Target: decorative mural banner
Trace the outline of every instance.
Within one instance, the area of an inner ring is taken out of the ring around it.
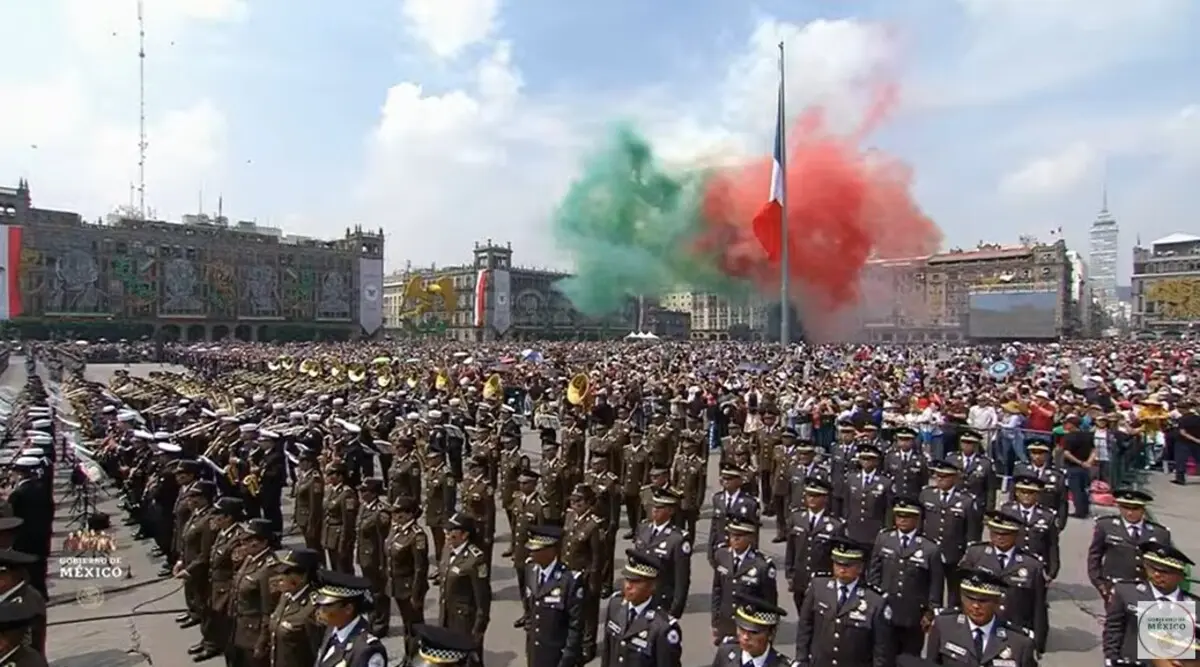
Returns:
[[[205,315],[205,305],[200,295],[203,275],[202,269],[193,261],[181,258],[167,260],[163,267],[161,282],[161,299],[159,310],[159,315],[174,315],[201,316]]]
[[[237,314],[243,317],[277,317],[281,315],[279,296],[279,273],[274,266],[263,264],[240,266],[241,287]]]
[[[512,325],[511,288],[511,273],[507,270],[497,269],[492,271],[493,290],[494,298],[492,322],[493,327],[499,335],[504,336]]]
[[[1146,288],[1145,297],[1147,301],[1156,304],[1155,308],[1163,320],[1188,321],[1200,320],[1200,279],[1183,277],[1155,281]]]
[[[489,270],[483,269],[478,272],[475,287],[474,314],[474,326],[482,329],[486,324],[487,303],[486,305],[487,286]]]
[[[367,335],[372,335],[383,326],[383,306],[382,291],[384,264],[382,259],[359,258],[359,267],[360,294],[359,301],[359,321],[360,325]]]
[[[231,318],[236,317],[238,301],[237,286],[237,274],[234,266],[224,261],[219,260],[208,263],[205,267],[205,278],[208,284],[207,307],[206,312],[210,317]]]
[[[302,268],[288,267],[283,272],[282,294],[283,308],[293,316],[302,319],[313,319],[316,300],[317,272],[310,268]]]
[[[101,265],[91,250],[80,247],[68,247],[48,248],[46,254],[48,275],[46,281],[47,290],[46,311],[51,314],[111,314],[108,294],[101,283]]]
[[[351,319],[351,275],[349,271],[339,270],[330,270],[325,272],[321,280],[320,295],[317,305],[316,318],[321,319]],[[374,302],[380,304],[380,311],[382,319],[382,302],[379,296],[380,290],[376,288]]]
[[[126,254],[118,255],[110,258],[108,264],[108,283],[111,309],[114,313],[130,316],[154,316],[159,299],[158,288],[157,261],[149,249],[140,243],[133,243]]]
[[[22,246],[22,227],[13,225],[3,225],[0,229],[0,285],[0,321],[5,321],[21,316],[23,309],[20,280],[21,276]]]

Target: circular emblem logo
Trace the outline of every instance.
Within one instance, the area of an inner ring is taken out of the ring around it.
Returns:
[[[1188,607],[1173,601],[1158,601],[1143,609],[1138,619],[1138,641],[1140,648],[1139,655],[1154,658],[1173,659],[1192,656],[1195,628],[1195,619]]]
[[[364,287],[364,295],[368,301],[376,301],[379,295],[378,292],[378,286],[371,284],[369,284]]]
[[[104,604],[104,596],[103,589],[98,586],[85,586],[77,591],[76,596],[77,603],[85,609],[93,610],[98,608]]]

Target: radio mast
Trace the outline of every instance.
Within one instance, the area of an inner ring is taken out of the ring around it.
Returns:
[[[147,215],[145,196],[145,171],[147,142],[146,129],[145,82],[145,33],[143,0],[138,0],[137,5],[138,35],[139,81],[139,140],[138,147],[139,151],[138,166],[138,208],[140,219],[145,220]]]

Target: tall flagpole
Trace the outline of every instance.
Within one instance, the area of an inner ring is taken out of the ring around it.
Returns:
[[[786,133],[785,74],[784,43],[779,42],[779,64],[780,80],[778,100],[778,140],[780,144],[779,156],[782,186],[780,199],[781,215],[781,248],[780,323],[780,343],[785,347],[791,342],[790,321],[789,272],[789,235],[788,222],[787,151]]]

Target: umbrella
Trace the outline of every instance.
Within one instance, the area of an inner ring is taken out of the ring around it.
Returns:
[[[544,363],[544,356],[539,352],[531,349],[527,349],[521,352],[521,359],[524,361],[534,363]]]

